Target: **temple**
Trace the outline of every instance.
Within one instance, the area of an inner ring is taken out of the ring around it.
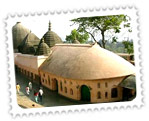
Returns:
[[[50,90],[57,91],[57,93],[61,95],[71,99],[81,101],[79,100],[85,101],[92,102],[90,103],[103,102],[126,101],[134,99],[136,94],[135,66],[129,62],[118,55],[112,52],[102,48],[96,43],[92,44],[80,44],[78,40],[75,40],[74,43],[70,44],[63,43],[61,39],[55,32],[51,31],[51,22],[49,22],[49,27],[47,32],[43,36],[40,41],[36,35],[32,33],[26,28],[22,26],[20,22],[17,22],[13,27],[12,31],[13,35],[14,50],[15,66],[16,72],[24,74],[27,77],[33,82],[40,84],[46,87]]]

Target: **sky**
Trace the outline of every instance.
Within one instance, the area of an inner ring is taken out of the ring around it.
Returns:
[[[75,19],[73,18],[84,17],[95,16],[112,15],[125,14],[131,17],[132,20],[130,21],[133,32],[131,33],[126,32],[123,28],[121,32],[121,33],[118,34],[119,41],[122,41],[125,36],[125,38],[130,37],[128,38],[133,39],[133,33],[135,33],[135,25],[132,23],[136,23],[134,18],[135,16],[135,14],[133,10],[131,10],[131,12],[124,11],[120,12],[116,11],[115,13],[106,12],[106,14],[102,11],[88,12],[90,11],[86,12],[75,13],[77,12],[72,13],[68,12],[67,14],[62,13],[60,14],[46,14],[48,15],[40,14],[37,13],[33,16],[27,16],[29,17],[24,16],[20,17],[16,16],[12,18],[11,16],[10,19],[8,19],[9,22],[8,23],[10,26],[9,31],[18,21],[22,23],[22,25],[31,30],[35,35],[41,39],[44,34],[48,31],[49,24],[49,20],[51,23],[51,27],[52,31],[53,31],[59,35],[64,42],[67,34],[68,35],[69,35],[73,29],[77,29],[78,25],[75,25],[71,26],[73,23],[69,20]],[[98,38],[98,40],[101,39],[101,35],[99,35]]]

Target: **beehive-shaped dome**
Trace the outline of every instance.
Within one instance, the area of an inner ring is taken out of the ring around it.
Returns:
[[[53,47],[55,44],[62,43],[62,40],[61,39],[55,32],[51,31],[51,22],[49,22],[49,28],[47,32],[45,33],[43,37],[45,42],[49,47]]]
[[[42,38],[40,44],[39,43],[38,48],[35,54],[36,55],[48,55],[50,53],[50,49],[48,45],[44,42],[44,38]]]
[[[13,43],[13,48],[16,49],[17,49],[20,44],[26,36],[30,31],[30,30],[24,27],[21,23],[22,22],[17,22],[12,28]]]
[[[35,49],[33,45],[29,42],[27,42],[24,46],[23,48],[23,52],[21,53],[26,54],[34,54],[35,53]]]
[[[35,50],[36,50],[40,41],[40,40],[35,34],[30,32],[30,34],[29,32],[23,40],[18,47],[18,51],[24,54],[35,54]]]
[[[83,80],[91,80],[104,79],[122,77],[136,73],[135,72],[135,67],[130,63],[121,57],[112,52],[109,51],[100,47],[96,44],[92,46],[88,44],[62,44],[60,45],[55,45],[52,49],[52,53],[49,57],[42,65],[40,68],[40,70],[51,73],[52,74],[61,77],[70,79]]]

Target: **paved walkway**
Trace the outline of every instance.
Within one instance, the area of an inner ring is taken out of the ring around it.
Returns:
[[[17,94],[17,101],[18,105],[22,107],[23,108],[40,108],[44,106],[41,105],[36,103],[28,98],[24,93],[20,92],[20,94]]]
[[[57,93],[58,92],[52,91],[50,90],[45,87],[43,87],[44,94],[43,97],[43,101],[38,103],[39,104],[38,106],[44,107],[59,106],[74,105],[84,104],[88,104],[88,102],[84,102],[72,100],[62,96]],[[20,97],[22,96],[18,97],[18,101],[19,103],[22,99],[22,102],[20,103],[24,104],[29,103],[27,104],[32,105],[34,102],[36,105],[35,101],[34,96],[33,92],[34,94],[34,91],[38,91],[39,89],[39,85],[38,85],[35,83],[33,83],[33,91],[29,93],[31,94],[28,97],[26,94],[25,89],[29,82],[29,79],[24,76],[23,74],[19,73],[17,73],[16,76],[16,83],[20,83],[19,84],[21,88],[20,90],[22,95],[24,96]],[[27,107],[28,108],[31,106]]]

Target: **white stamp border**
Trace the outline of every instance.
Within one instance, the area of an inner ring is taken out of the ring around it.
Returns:
[[[9,104],[10,108],[9,110],[9,114],[13,117],[22,116],[20,117],[27,116],[35,115],[50,114],[54,114],[71,113],[80,112],[99,111],[110,110],[114,111],[115,110],[128,109],[135,108],[139,109],[143,107],[145,105],[144,100],[143,78],[142,65],[141,41],[140,34],[140,20],[139,11],[137,7],[133,6],[119,6],[119,7],[99,8],[92,8],[68,10],[58,10],[42,12],[19,13],[17,13],[11,14],[13,13],[11,13],[6,16],[3,21],[4,23],[5,38],[6,46],[7,61],[8,79],[8,84],[9,100],[10,100]],[[98,12],[103,14],[107,14],[108,13],[109,15],[115,12],[118,13],[124,13],[127,11],[133,11],[135,15],[136,24],[136,28],[137,32],[135,36],[136,41],[134,41],[135,58],[136,68],[136,72],[137,78],[136,82],[137,90],[137,95],[135,99],[131,101],[125,102],[119,102],[113,103],[115,102],[104,103],[92,104],[76,105],[62,106],[50,107],[40,108],[22,109],[22,108],[18,106],[16,98],[15,88],[14,63],[13,54],[12,41],[10,38],[9,34],[11,30],[7,28],[9,28],[9,22],[7,22],[11,19],[23,17],[45,16],[59,15],[76,14],[82,13],[87,14],[92,14],[93,12],[97,13]]]

